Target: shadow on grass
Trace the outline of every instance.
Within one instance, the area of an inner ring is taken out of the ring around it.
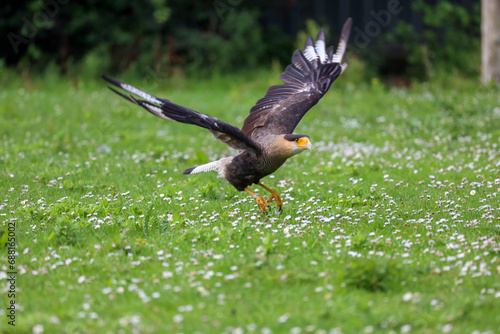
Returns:
[[[400,286],[402,282],[409,273],[404,270],[401,266],[401,264],[393,260],[389,260],[360,259],[362,258],[351,261],[346,267],[342,277],[346,285],[372,292],[387,291]]]

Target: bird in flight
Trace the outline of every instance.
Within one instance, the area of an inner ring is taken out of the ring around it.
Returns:
[[[157,117],[171,121],[196,125],[207,129],[220,141],[235,149],[240,150],[238,154],[185,170],[182,174],[191,174],[214,171],[224,178],[239,191],[245,191],[255,199],[261,210],[265,212],[270,202],[275,201],[281,211],[283,203],[278,192],[269,188],[261,183],[261,179],[277,170],[289,158],[311,148],[310,136],[292,133],[306,112],[316,104],[328,90],[333,82],[345,71],[347,64],[342,62],[353,21],[349,17],[343,26],[338,46],[335,52],[333,45],[326,49],[325,40],[325,33],[323,29],[318,33],[315,43],[310,36],[306,39],[304,50],[297,50],[293,53],[292,62],[279,77],[284,84],[271,86],[264,97],[253,106],[241,129],[215,118],[176,104],[168,100],[153,96],[130,85],[104,75],[102,77],[111,84],[130,94],[129,96],[109,86],[111,90],[129,101],[142,107]],[[268,200],[250,190],[248,187],[256,183],[271,194]]]

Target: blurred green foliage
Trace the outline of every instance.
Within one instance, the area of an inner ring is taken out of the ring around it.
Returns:
[[[29,0],[22,2],[8,1],[1,7],[0,34],[7,37],[0,41],[0,63],[31,73],[44,72],[48,68],[57,67],[61,73],[80,76],[107,73],[130,72],[156,79],[171,76],[204,76],[273,66],[282,68],[289,63],[293,48],[302,48],[307,35],[315,37],[321,26],[326,28],[328,42],[337,42],[336,31],[329,33],[328,24],[320,24],[305,13],[293,29],[285,33],[286,22],[263,24],[263,20],[269,21],[272,10],[279,11],[285,16],[294,17],[293,8],[303,8],[305,3],[269,1],[217,0],[213,1],[151,0],[132,2],[122,0],[112,1]],[[411,3],[411,10],[421,13],[424,26],[423,31],[419,31],[401,15],[397,19],[397,26],[391,31],[382,31],[372,44],[350,60],[351,68],[356,68],[354,82],[366,81],[384,74],[381,68],[387,66],[394,68],[395,49],[404,50],[397,56],[404,64],[405,76],[427,79],[441,71],[445,73],[456,71],[467,76],[477,76],[479,63],[479,3],[472,12],[450,0],[434,2],[418,0]],[[326,22],[320,14],[318,22]],[[365,23],[355,22],[358,27]]]
[[[408,54],[407,58],[409,65],[409,75],[424,78],[429,78],[440,74],[438,72],[446,73],[457,71],[466,76],[477,76],[479,72],[480,60],[480,13],[480,5],[478,1],[472,12],[460,5],[454,4],[449,1],[439,1],[433,5],[429,4],[422,0],[412,2],[412,9],[421,12],[424,25],[423,33],[419,34],[409,22],[399,21],[395,31],[386,35],[386,41],[401,45]]]
[[[186,28],[178,30],[179,40],[178,48],[184,55],[184,61],[190,65],[186,68],[191,74],[198,73],[229,72],[235,68],[254,68],[263,62],[262,56],[263,56],[265,49],[262,30],[257,21],[257,13],[254,11],[240,11],[242,12],[231,11],[227,15],[221,26],[222,32],[219,34],[197,30],[197,29]]]
[[[254,5],[245,7],[239,0],[227,0],[188,2],[177,0],[150,0],[141,2],[88,0],[82,1],[56,0],[31,0],[21,3],[10,1],[1,9],[7,13],[0,22],[0,33],[8,38],[2,40],[0,59],[4,64],[37,72],[45,70],[48,65],[57,64],[63,74],[78,70],[81,65],[86,71],[90,68],[95,72],[105,71],[114,73],[137,69],[141,72],[150,67],[156,72],[171,74],[177,70],[189,74],[210,74],[257,67],[269,63],[268,59],[284,57],[289,58],[289,54],[272,48],[281,48],[287,51],[292,48],[293,40],[274,27],[268,27],[272,34],[265,36],[258,21],[259,15]]]

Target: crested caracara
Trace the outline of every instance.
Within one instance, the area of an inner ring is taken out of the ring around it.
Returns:
[[[280,211],[282,207],[282,201],[278,193],[262,184],[260,180],[278,169],[289,158],[312,147],[310,139],[307,135],[291,134],[307,111],[317,103],[328,90],[331,85],[346,69],[347,64],[342,62],[351,28],[351,18],[344,24],[336,52],[332,46],[325,48],[325,30],[320,31],[314,44],[312,37],[307,38],[303,51],[297,50],[293,53],[292,62],[279,77],[285,83],[270,87],[265,96],[253,106],[241,129],[215,118],[176,104],[166,99],[158,98],[129,85],[104,75],[102,77],[111,84],[130,94],[126,95],[110,87],[115,93],[142,107],[159,118],[171,121],[196,125],[207,129],[214,134],[215,138],[233,148],[239,150],[239,154],[185,170],[182,174],[191,174],[211,171],[215,171],[223,177],[239,191],[245,191],[255,198],[261,210],[266,211],[269,202],[276,201]],[[267,201],[247,188],[255,183],[272,194]]]

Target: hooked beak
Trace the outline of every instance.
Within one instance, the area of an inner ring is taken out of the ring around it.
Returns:
[[[312,144],[309,138],[303,137],[304,138],[300,138],[298,143],[297,144],[298,147],[302,149],[307,149],[311,150],[312,148]]]

